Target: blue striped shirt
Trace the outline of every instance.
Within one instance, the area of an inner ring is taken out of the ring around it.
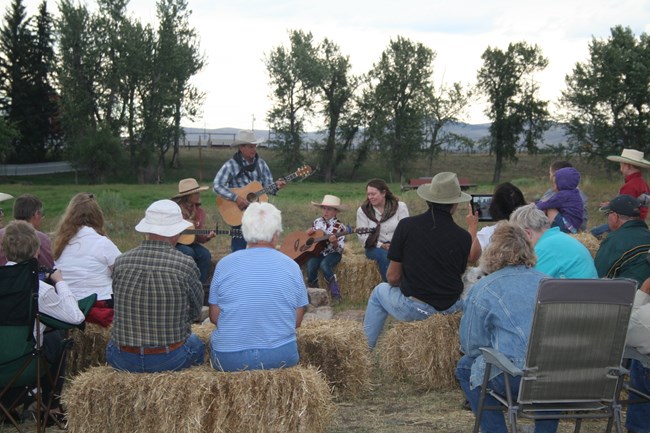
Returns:
[[[231,158],[223,164],[215,176],[213,183],[213,190],[221,196],[231,201],[235,201],[237,197],[235,193],[231,191],[231,188],[240,188],[245,186],[254,181],[258,181],[265,187],[274,183],[270,169],[264,159],[258,158],[258,165],[257,169],[250,172],[246,171],[242,172],[241,168],[235,159]],[[243,160],[244,167],[250,165],[244,158]]]
[[[220,260],[216,267],[210,289],[209,303],[218,305],[220,309],[216,330],[211,334],[211,346],[213,351],[232,352],[250,349],[273,349],[296,340],[296,309],[308,305],[307,290],[299,267],[291,258],[273,248],[250,248],[231,253]]]

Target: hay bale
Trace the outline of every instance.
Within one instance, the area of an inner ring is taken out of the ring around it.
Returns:
[[[400,322],[387,331],[379,343],[377,350],[380,360],[380,368],[389,376],[397,380],[407,380],[422,390],[450,390],[459,388],[455,377],[455,367],[461,356],[459,337],[459,329],[461,313],[456,313],[450,315],[436,314],[426,320],[411,322]]]
[[[91,367],[106,364],[106,348],[110,337],[111,327],[102,327],[96,324],[91,323],[87,323],[84,330],[74,329],[70,333],[74,343],[68,355],[66,366],[66,375],[73,376],[82,372]]]
[[[570,235],[579,241],[588,249],[591,254],[592,258],[594,258],[600,246],[600,241],[594,236],[589,232],[581,232],[574,234]]]
[[[196,335],[208,346],[209,346],[211,334],[215,329],[215,325],[210,322],[205,323],[197,324],[192,324],[191,328],[191,332]]]
[[[335,269],[342,297],[345,300],[353,302],[367,302],[371,293],[375,286],[381,282],[381,277],[376,262],[368,259],[363,255],[344,252],[342,259]],[[322,288],[327,288],[327,284],[319,271],[319,286]]]
[[[361,324],[357,322],[341,320],[313,320],[305,323],[298,329],[298,346],[301,365],[313,365],[322,371],[334,393],[339,399],[347,399],[356,397],[370,388],[370,377],[372,366],[369,348]]]
[[[167,432],[184,433],[225,432],[257,433],[262,432],[324,432],[335,410],[328,387],[321,374],[314,368],[308,367],[228,373],[218,372],[206,365],[177,372],[151,373],[133,373],[117,372],[108,367],[95,367],[77,376],[64,391],[62,398],[68,410],[68,432],[75,433],[128,432],[133,433]]]

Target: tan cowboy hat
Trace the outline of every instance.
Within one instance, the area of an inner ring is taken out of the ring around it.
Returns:
[[[188,228],[193,227],[192,223],[183,219],[181,210],[178,204],[170,200],[164,199],[152,203],[147,209],[145,213],[145,217],[136,225],[135,230],[142,233],[151,233],[166,237],[172,237],[179,234]]]
[[[231,145],[232,146],[238,146],[248,144],[258,144],[262,142],[262,140],[256,137],[253,131],[249,130],[240,130],[237,134],[235,139]]]
[[[0,192],[0,202],[14,198],[12,195],[5,193]]]
[[[203,187],[199,186],[198,182],[193,178],[187,178],[179,181],[178,190],[179,188],[179,193],[171,198],[178,198],[189,195],[199,192],[208,190],[210,188],[206,186]]]
[[[312,205],[318,207],[331,207],[336,209],[339,211],[344,211],[348,209],[348,206],[341,204],[341,201],[339,197],[332,195],[325,195],[321,203],[311,202]]]
[[[417,188],[417,194],[423,199],[429,202],[441,204],[452,204],[470,201],[472,196],[461,191],[460,185],[456,174],[451,172],[442,172],[435,175],[432,179],[430,183],[421,185]]]
[[[607,156],[607,160],[618,162],[625,163],[636,166],[642,168],[650,168],[650,161],[644,159],[644,153],[640,151],[633,149],[623,149],[623,150],[620,156],[616,155]]]

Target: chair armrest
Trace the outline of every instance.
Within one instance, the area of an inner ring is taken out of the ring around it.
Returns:
[[[512,376],[523,376],[523,371],[519,368],[514,365],[508,358],[498,351],[492,348],[479,348],[483,355],[486,362],[495,366],[504,372],[508,373]]]
[[[646,368],[650,368],[650,356],[641,353],[635,348],[629,346],[625,346],[623,357],[625,359],[633,359],[638,361],[642,363]]]

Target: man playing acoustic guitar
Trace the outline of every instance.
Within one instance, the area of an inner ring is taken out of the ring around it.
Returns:
[[[272,194],[284,187],[286,182],[283,178],[274,182],[271,172],[267,164],[257,153],[257,145],[260,141],[256,137],[253,131],[247,130],[240,130],[232,146],[239,146],[239,151],[221,167],[214,178],[214,191],[220,196],[229,201],[236,203],[237,207],[243,212],[250,204],[246,197],[237,194],[232,188],[242,188],[254,181],[260,182],[266,188],[272,186],[268,191]],[[246,241],[239,237],[232,237],[231,248],[232,252],[246,248]],[[233,229],[240,229],[241,225],[234,225]]]

